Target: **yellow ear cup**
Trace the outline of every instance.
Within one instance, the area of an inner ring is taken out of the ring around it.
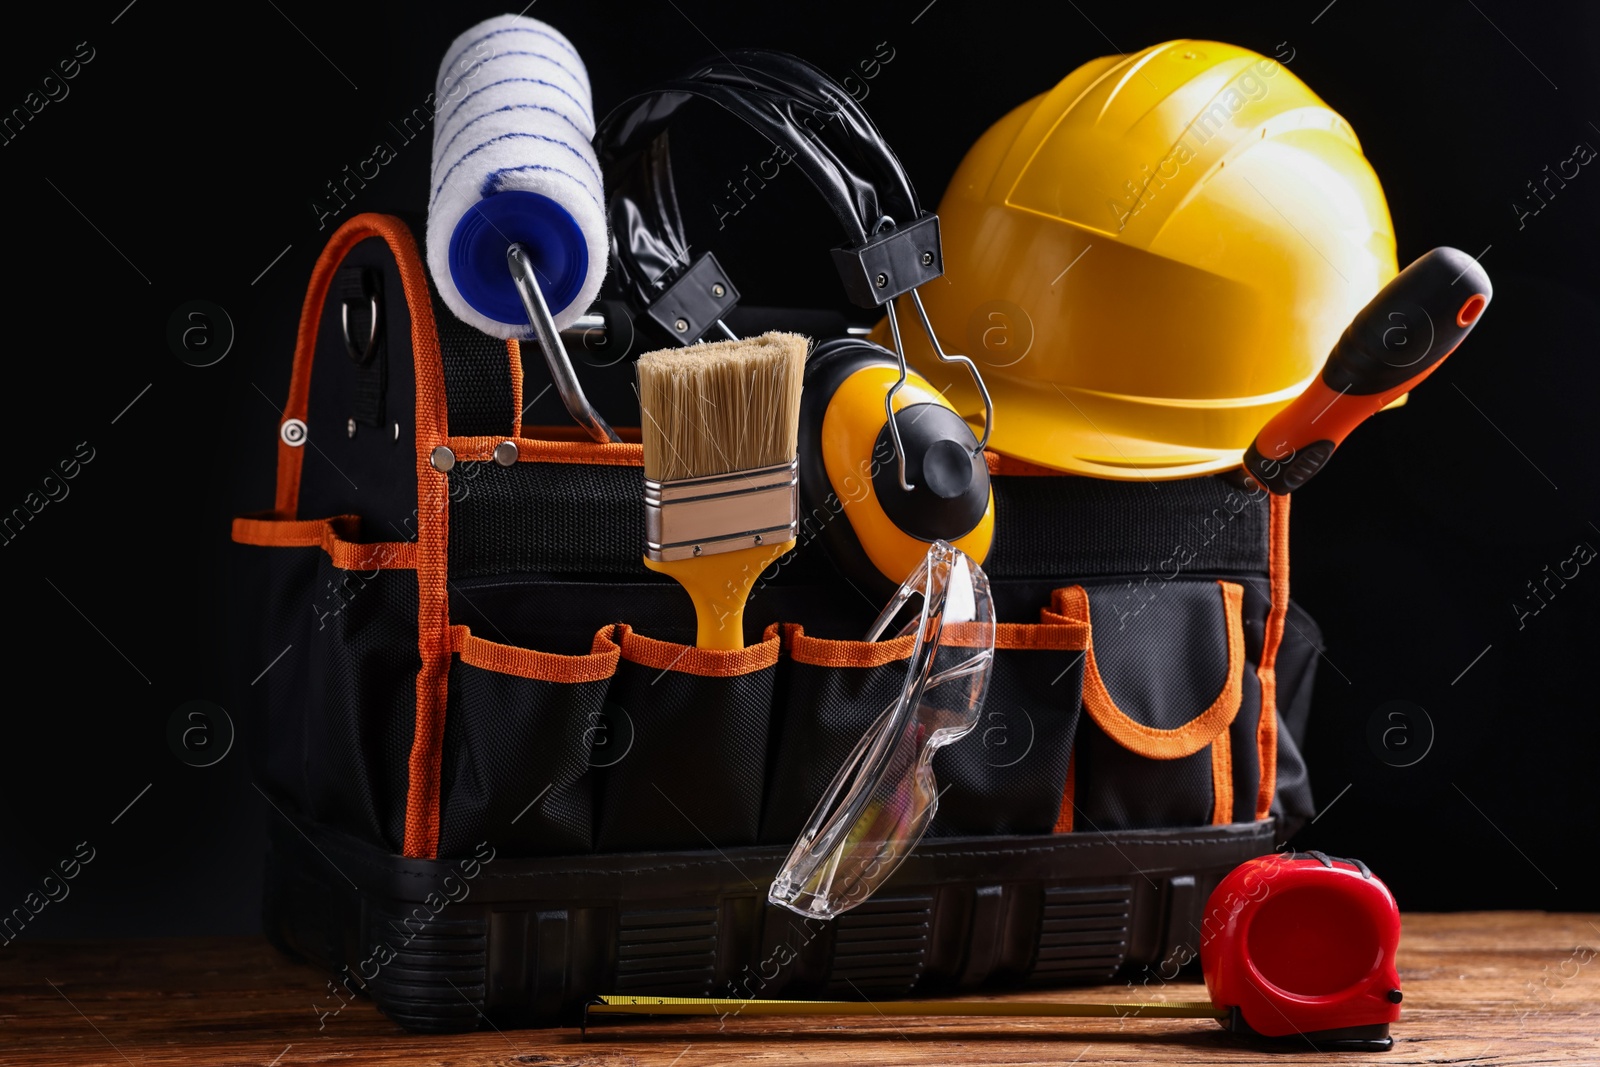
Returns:
[[[851,337],[820,344],[808,363],[800,432],[801,543],[821,536],[839,570],[871,596],[887,596],[924,560],[929,542],[942,537],[981,563],[987,556],[993,539],[994,507],[984,456],[970,457],[978,439],[947,401],[922,377],[912,372],[891,400],[908,456],[907,479],[915,488],[909,493],[900,488],[898,457],[888,427],[884,400],[900,375],[893,352]]]
[[[898,462],[891,443],[887,450],[880,445],[886,421],[884,397],[898,377],[898,368],[876,364],[856,371],[836,390],[824,416],[821,441],[824,465],[830,482],[844,504],[844,517],[851,523],[856,539],[876,569],[896,585],[920,565],[930,544],[898,527],[885,510],[878,487],[881,471],[897,478]],[[950,543],[981,563],[987,556],[993,536],[993,499],[991,490],[977,525]],[[896,412],[921,404],[935,404],[953,413],[954,409],[920,375],[913,373],[892,400]]]

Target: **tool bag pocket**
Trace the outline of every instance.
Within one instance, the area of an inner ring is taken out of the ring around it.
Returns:
[[[1102,831],[1242,822],[1254,819],[1259,777],[1257,726],[1260,718],[1261,688],[1246,649],[1243,586],[1230,581],[1173,580],[1129,608],[1126,584],[1058,589],[1047,617],[1084,626],[1087,632],[1082,684],[1083,715],[1059,829]]]
[[[783,660],[774,758],[761,832],[762,843],[793,844],[836,773],[865,732],[902,689],[913,644],[911,636],[876,642],[809,637],[799,623],[782,625]]]
[[[255,679],[245,687],[247,729],[260,741],[251,746],[257,776],[278,803],[318,821],[398,850],[403,835],[418,667],[416,546],[408,542],[359,543],[360,521],[352,516],[299,521],[271,512],[234,520],[235,578],[248,587],[235,590],[254,610],[240,617],[252,631],[238,643],[241,675]]]
[[[593,846],[594,766],[609,756],[606,695],[621,655],[608,626],[596,634],[587,655],[561,655],[485,640],[461,625],[452,627],[452,659],[442,753],[439,856],[467,855],[476,843],[489,838],[510,855],[570,854],[588,852]]]
[[[939,809],[928,833],[934,837],[948,836],[1050,833],[1057,824],[1079,729],[1081,687],[1087,627],[1064,619],[1032,624],[996,623],[994,666],[978,726],[965,739],[937,750],[931,762],[940,791]]]
[[[939,808],[930,835],[1050,833],[1057,821],[1076,728],[1085,626],[1064,620],[1039,624],[997,623],[994,667],[980,721],[969,735],[935,752],[933,766],[940,793]],[[910,635],[879,642],[822,639],[807,635],[801,625],[785,624],[778,740],[762,832],[762,841],[781,845],[795,841],[838,769],[864,733],[898,695],[904,683],[913,640]]]
[[[599,801],[595,847],[602,852],[705,849],[754,844],[757,839],[779,646],[778,627],[769,626],[762,641],[739,650],[712,650],[643,636],[624,623],[614,630],[620,657],[609,692],[607,714],[614,745],[621,744],[625,733],[629,747],[597,770]]]

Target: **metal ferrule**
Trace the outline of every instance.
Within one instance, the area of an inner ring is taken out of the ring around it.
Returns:
[[[713,476],[663,481],[645,480],[645,526],[647,558],[655,562],[666,562],[732,551],[755,546],[779,544],[797,538],[798,521],[797,460],[783,464]]]

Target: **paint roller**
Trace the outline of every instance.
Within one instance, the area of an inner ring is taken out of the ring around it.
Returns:
[[[437,114],[426,237],[428,266],[443,301],[460,319],[495,337],[538,339],[555,386],[571,416],[597,441],[619,441],[619,437],[588,403],[560,339],[559,330],[576,322],[595,300],[605,273],[608,249],[600,168],[591,142],[595,126],[589,79],[580,56],[563,34],[537,19],[505,14],[480,23],[455,38],[444,56],[436,83]]]

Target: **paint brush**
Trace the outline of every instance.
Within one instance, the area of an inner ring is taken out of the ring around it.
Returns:
[[[808,339],[796,334],[768,333],[755,338],[704,343],[643,354],[637,362],[645,486],[646,566],[676,579],[689,594],[697,614],[697,645],[703,648],[736,649],[743,648],[743,612],[751,586],[766,567],[794,546],[797,535],[797,439],[801,389]]]

